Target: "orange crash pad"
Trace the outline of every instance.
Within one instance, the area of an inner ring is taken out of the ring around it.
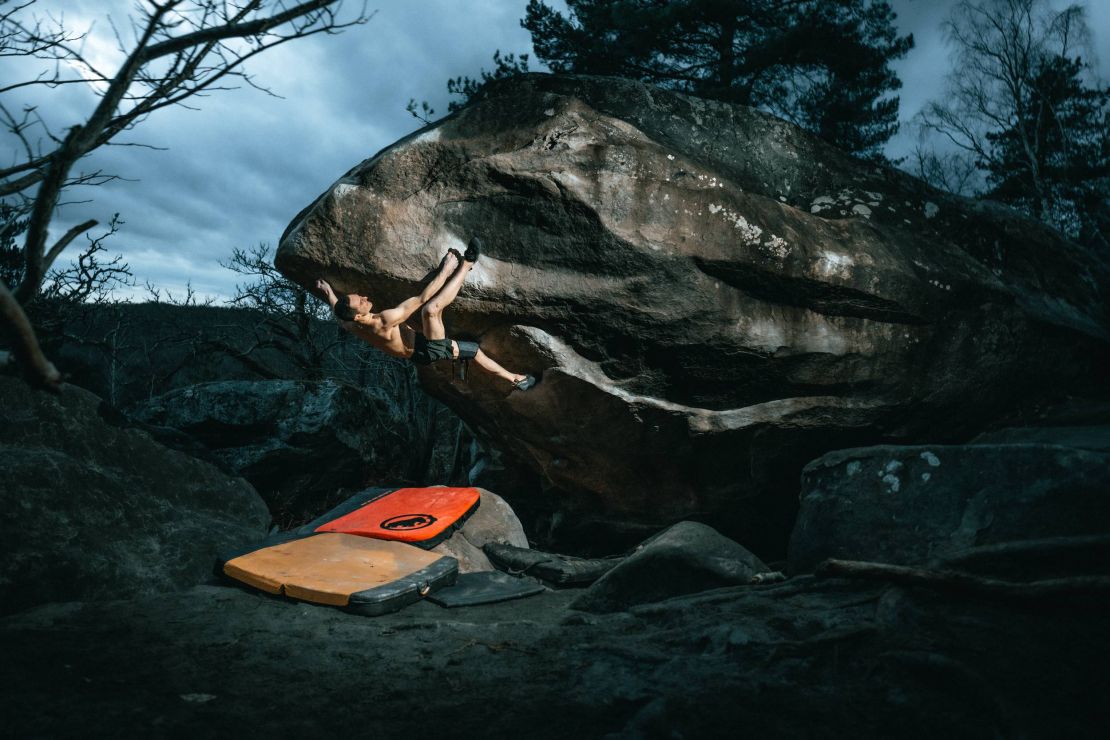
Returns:
[[[222,569],[227,576],[271,594],[282,594],[299,600],[342,607],[364,614],[373,615],[388,613],[420,599],[437,588],[452,584],[458,573],[458,561],[401,542],[380,540],[342,533],[324,533],[283,542],[240,555],[225,562]]]

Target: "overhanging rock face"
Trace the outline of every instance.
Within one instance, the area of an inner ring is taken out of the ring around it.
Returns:
[[[555,484],[570,509],[604,512],[618,519],[661,523],[696,514],[756,548],[759,530],[784,543],[803,462],[831,449],[879,441],[965,438],[1022,400],[1078,389],[1106,369],[1109,343],[1106,268],[1058,235],[1009,211],[939,193],[904,173],[854,160],[789,124],[745,107],[709,102],[625,80],[528,75],[493,84],[478,101],[358,164],[292,222],[280,244],[277,266],[304,286],[326,276],[339,290],[365,292],[382,309],[414,294],[446,250],[480,234],[487,248],[447,316],[453,337],[480,338],[485,351],[511,369],[543,376],[535,390],[517,393],[472,369],[468,383],[453,381],[446,367],[420,371],[425,388],[457,410],[472,426]]]

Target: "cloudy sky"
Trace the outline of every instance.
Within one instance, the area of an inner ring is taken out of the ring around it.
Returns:
[[[319,36],[291,43],[256,58],[249,68],[258,83],[273,89],[281,99],[247,88],[192,100],[199,110],[180,108],[161,110],[120,139],[165,148],[107,147],[81,163],[85,169],[101,169],[127,179],[69,194],[71,199],[92,199],[65,207],[52,226],[56,233],[88,217],[106,222],[117,211],[126,225],[108,244],[110,251],[122,253],[137,279],[180,294],[187,281],[200,293],[221,298],[234,294],[235,276],[218,264],[235,248],[264,243],[274,245],[288,221],[347,169],[421,125],[404,110],[409,98],[427,99],[437,111],[447,111],[446,79],[490,67],[492,51],[531,53],[530,35],[518,25],[528,0],[370,0],[373,19],[338,36]],[[907,120],[929,99],[938,95],[948,66],[940,24],[954,0],[894,0],[901,32],[913,32],[917,46],[896,67],[903,81],[902,117]],[[37,13],[63,13],[67,28],[91,29],[85,49],[109,66],[117,54],[108,15],[117,26],[125,25],[132,0],[38,0]],[[57,132],[82,120],[96,103],[90,93],[75,88],[7,93],[2,101],[12,110],[31,103]],[[1110,0],[1089,0],[1089,16],[1102,75],[1110,78]],[[888,154],[897,155],[911,145],[909,135],[893,139]],[[23,79],[28,70],[6,60],[6,79]],[[18,155],[3,138],[5,159]],[[356,0],[348,0],[348,14],[357,11]],[[146,291],[137,288],[132,294],[140,300]]]

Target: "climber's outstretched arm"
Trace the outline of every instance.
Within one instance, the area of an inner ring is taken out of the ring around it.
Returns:
[[[316,283],[317,289],[324,293],[325,298],[331,308],[334,309],[338,299],[329,283],[323,279],[318,279]]]

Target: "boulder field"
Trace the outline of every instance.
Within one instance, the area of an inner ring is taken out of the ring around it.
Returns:
[[[266,532],[271,518],[261,498],[247,482],[193,456],[163,447],[144,431],[133,427],[114,409],[86,390],[67,384],[57,396],[34,389],[17,379],[0,375],[0,505],[5,513],[0,523],[0,583],[4,593],[0,614],[12,613],[49,602],[118,599],[187,589],[210,579],[215,553],[257,542]]]
[[[625,80],[530,74],[489,85],[477,101],[357,164],[293,219],[281,240],[275,263],[288,277],[309,288],[322,276],[341,291],[365,293],[382,309],[417,293],[446,250],[481,235],[486,248],[446,317],[453,337],[480,340],[485,351],[510,369],[540,376],[538,387],[522,393],[472,368],[467,382],[457,380],[447,365],[420,370],[424,388],[454,409],[475,431],[543,479],[567,523],[592,517],[659,525],[693,515],[762,553],[781,557],[796,508],[799,475],[804,464],[830,450],[875,444],[964,442],[1022,405],[1089,391],[1109,366],[1108,267],[1054,232],[1004,208],[945,194],[893,168],[853,159],[786,122],[745,107],[711,102]]]
[[[412,410],[380,388],[363,389],[333,380],[240,380],[210,382],[184,387],[156,397],[134,409],[134,416],[154,431],[166,428],[180,431],[206,448],[209,456],[252,483],[282,526],[311,519],[353,492],[369,485],[415,485],[427,479],[446,484],[459,474],[453,470],[451,429],[433,426],[423,439],[416,431],[420,421],[410,417]]]

